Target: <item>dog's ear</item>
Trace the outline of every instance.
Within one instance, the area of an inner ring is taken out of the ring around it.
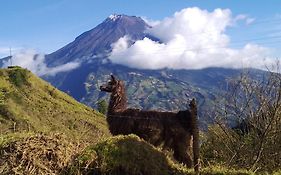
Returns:
[[[113,82],[116,82],[116,80],[113,74],[111,74],[111,78]]]

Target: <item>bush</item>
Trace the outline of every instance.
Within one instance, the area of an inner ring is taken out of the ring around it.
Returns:
[[[216,125],[210,127],[202,146],[202,156],[204,159],[205,164],[222,164],[228,167],[242,168],[251,170],[255,172],[269,172],[271,173],[280,169],[281,165],[281,127],[280,129],[281,121],[281,75],[273,72],[268,72],[263,77],[258,80],[254,80],[248,75],[244,75],[237,79],[229,82],[227,92],[221,96],[221,101],[216,103],[217,107],[214,112],[216,119]]]
[[[98,102],[98,107],[97,108],[99,112],[105,115],[106,113],[107,115],[107,110],[108,106],[106,101],[104,99],[99,101]]]
[[[9,78],[10,82],[14,84],[15,86],[20,87],[23,85],[28,85],[28,71],[24,69],[16,67],[14,68],[9,69]]]

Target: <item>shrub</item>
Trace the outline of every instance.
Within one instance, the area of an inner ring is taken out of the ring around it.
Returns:
[[[20,87],[23,85],[28,85],[28,80],[27,82],[28,77],[28,73],[27,70],[20,68],[16,68],[18,67],[9,69],[9,78],[10,82],[14,84],[15,86]]]
[[[98,102],[98,107],[97,108],[99,112],[103,114],[107,114],[107,110],[108,106],[106,101],[104,99],[99,101]]]
[[[258,80],[252,79],[248,74],[244,75],[237,79],[229,82],[227,91],[228,92],[221,97],[221,102],[216,103],[217,107],[214,112],[217,125],[210,127],[205,141],[202,147],[202,153],[205,163],[212,163],[222,164],[222,163],[228,167],[232,167],[248,169],[257,172],[272,172],[280,169],[281,165],[281,131],[280,127],[281,123],[281,74],[271,72],[267,72],[264,76]]]

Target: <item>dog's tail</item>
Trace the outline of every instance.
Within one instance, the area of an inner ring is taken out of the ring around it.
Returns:
[[[199,129],[197,115],[197,107],[195,99],[192,99],[192,100],[189,105],[190,106],[191,114],[191,121],[193,140],[193,145],[194,165],[194,169],[196,173],[198,173],[200,168],[199,157],[200,152],[199,139]]]

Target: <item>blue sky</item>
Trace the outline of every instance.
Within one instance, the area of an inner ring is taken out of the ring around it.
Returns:
[[[94,0],[83,0],[79,1],[75,0],[29,0],[27,1],[21,0],[0,1],[0,19],[1,23],[0,32],[0,56],[4,56],[8,53],[4,49],[10,47],[15,48],[34,49],[39,52],[45,53],[49,53],[62,47],[73,40],[82,33],[93,28],[104,20],[108,16],[114,13],[140,16],[144,16],[154,20],[162,20],[163,18],[172,16],[175,12],[188,7],[197,7],[211,11],[217,8],[230,9],[233,15],[245,14],[250,18],[256,19],[251,25],[240,25],[239,23],[234,27],[227,29],[226,33],[229,35],[232,41],[241,42],[244,40],[254,42],[259,42],[263,45],[275,48],[281,48],[281,38],[277,38],[281,35],[281,1],[275,0],[260,1],[240,0],[170,0],[104,0],[100,1]],[[264,37],[266,39],[258,39]]]

